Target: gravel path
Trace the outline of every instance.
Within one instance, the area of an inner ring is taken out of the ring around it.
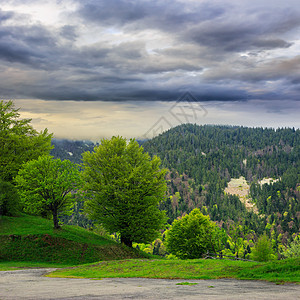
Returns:
[[[27,270],[5,271],[0,271],[0,299],[3,300],[11,299],[15,300],[30,299],[88,299],[152,299],[216,299],[283,299],[287,300],[296,299],[300,299],[300,285],[289,284],[281,285],[257,281],[241,281],[228,279],[216,280],[176,280],[154,279],[129,278],[123,279],[117,278],[97,280],[85,279],[71,279],[49,278],[41,276],[55,269],[25,269]],[[198,283],[195,285],[176,285],[183,282]]]

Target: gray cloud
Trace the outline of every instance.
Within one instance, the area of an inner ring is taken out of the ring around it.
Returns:
[[[267,49],[283,48],[287,48],[291,46],[292,44],[293,43],[289,43],[281,39],[273,39],[269,38],[267,39],[258,39],[254,41],[253,42],[253,46],[260,48]]]
[[[256,50],[280,48],[287,48],[291,46],[291,43],[277,37],[276,36],[287,32],[300,26],[300,22],[299,13],[293,12],[291,10],[278,11],[280,10],[271,11],[268,15],[264,12],[243,12],[239,15],[235,16],[235,14],[228,11],[226,15],[216,20],[209,20],[208,22],[197,24],[187,31],[185,36],[198,44],[206,46],[212,49],[213,52],[235,52]]]
[[[12,18],[14,14],[12,11],[3,11],[0,7],[0,24]]]
[[[43,63],[48,68],[53,57],[51,57],[55,52],[57,48],[56,39],[44,26],[35,25],[33,26],[26,26],[22,27],[18,26],[3,26],[0,30],[0,58],[3,62],[16,63],[21,63],[29,65],[33,68],[43,68]]]
[[[187,1],[128,1],[124,0],[106,1],[74,1],[76,9],[57,13],[58,21],[48,23],[36,20],[33,13],[14,11],[14,7],[25,1],[8,1],[12,8],[0,10],[0,59],[1,63],[0,86],[0,96],[12,98],[36,98],[50,100],[100,100],[105,101],[142,100],[175,100],[182,91],[190,90],[202,101],[242,101],[259,98],[264,99],[293,99],[298,100],[300,59],[298,55],[300,48],[298,33],[300,25],[300,13],[297,7],[289,8],[289,0],[284,3],[265,1],[264,6],[255,6],[251,0],[243,6],[230,2],[211,1],[207,2]],[[26,4],[29,8],[32,3],[38,5],[39,1],[26,0]]]
[[[283,83],[292,84],[296,82],[300,75],[300,55],[291,58],[285,59],[275,59],[270,61],[262,62],[258,64],[238,64],[239,68],[235,68],[227,63],[221,64],[213,70],[207,71],[204,77],[211,81],[218,80],[224,80],[226,75],[227,80],[236,80],[240,82],[246,82],[259,84],[259,82],[272,81],[281,81],[283,85]],[[294,87],[290,84],[291,89]]]
[[[76,27],[74,26],[68,25],[64,25],[60,30],[59,34],[64,38],[71,41],[75,41],[78,36],[77,32],[76,31]]]
[[[88,22],[92,22],[103,25],[114,26],[127,26],[131,29],[152,28],[158,28],[159,30],[176,31],[187,24],[191,24],[213,19],[222,14],[225,10],[223,6],[212,6],[209,2],[201,3],[194,3],[186,4],[183,2],[179,2],[170,0],[162,1],[155,0],[147,1],[143,1],[133,0],[135,1],[117,0],[108,2],[104,0],[98,1],[94,0],[91,0],[84,2],[79,10],[79,15]]]

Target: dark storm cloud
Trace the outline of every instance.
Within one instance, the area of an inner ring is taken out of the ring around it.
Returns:
[[[0,59],[10,62],[18,62],[26,64],[32,64],[32,58],[36,56],[31,49],[29,49],[25,47],[17,47],[19,46],[12,43],[8,43],[7,41],[2,41],[2,39],[0,39]]]
[[[198,44],[206,46],[210,48],[215,52],[233,52],[268,49],[283,48],[291,47],[292,43],[279,38],[274,38],[276,35],[284,33],[296,28],[300,26],[300,15],[291,11],[291,9],[286,11],[275,11],[273,16],[258,12],[246,13],[236,17],[228,11],[226,15],[221,18],[216,22],[213,19],[208,22],[197,24],[192,28],[187,30],[185,36]]]
[[[0,30],[0,60],[4,62],[16,63],[14,62],[30,65],[34,68],[38,68],[42,67],[43,62],[48,66],[49,58],[55,49],[56,45],[56,41],[54,37],[42,26],[26,26],[22,27],[18,26],[13,27],[11,26],[3,26]]]
[[[208,1],[128,1],[123,0],[107,1],[76,1],[77,9],[63,14],[63,21],[51,25],[38,21],[33,21],[31,15],[10,10],[0,10],[0,59],[2,71],[0,75],[0,95],[10,97],[71,100],[175,100],[183,91],[190,90],[202,101],[218,100],[222,101],[254,99],[258,97],[262,99],[299,98],[295,92],[299,87],[299,56],[289,52],[297,43],[300,20],[299,8],[284,4],[282,10],[277,5],[273,7],[271,1],[258,8],[251,4],[239,7],[232,2]],[[24,1],[8,1],[14,4],[24,4]],[[269,86],[269,81],[275,81],[276,85]],[[31,1],[27,0],[26,5],[30,6]],[[35,6],[40,2],[34,0]],[[281,56],[275,53],[280,50]]]
[[[215,5],[208,3],[187,4],[171,1],[134,1],[118,0],[116,1],[93,1],[85,2],[83,6],[80,10],[81,17],[87,22],[94,22],[104,26],[107,25],[114,27],[120,26],[126,29],[132,30],[136,28],[158,29],[178,35],[179,41],[186,42],[188,38],[195,42],[218,50],[222,49],[226,51],[241,51],[246,49],[257,48],[269,49],[274,48],[284,48],[288,47],[292,44],[272,36],[277,33],[283,33],[298,27],[300,24],[300,18],[299,13],[292,8],[282,10],[269,8],[268,12],[252,11],[247,11],[241,12],[239,16],[231,5]]]
[[[116,26],[128,26],[132,29],[151,28],[157,28],[160,30],[175,31],[187,24],[191,24],[213,19],[223,13],[225,9],[221,6],[216,7],[210,4],[209,1],[204,3],[191,3],[188,5],[183,4],[185,3],[170,0],[162,1],[155,0],[149,1],[142,1],[136,0],[132,1],[122,0],[109,1],[101,0],[99,1],[92,0],[84,2],[79,10],[79,15],[88,22],[92,22],[103,25]]]

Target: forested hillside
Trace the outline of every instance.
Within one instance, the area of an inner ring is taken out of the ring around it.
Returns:
[[[184,124],[168,131],[144,143],[143,147],[151,155],[158,155],[161,159],[164,167],[170,170],[168,177],[169,193],[168,199],[160,206],[168,212],[170,223],[177,217],[189,212],[196,207],[208,212],[212,220],[218,221],[222,227],[228,231],[232,230],[232,221],[253,232],[257,235],[267,232],[276,244],[285,243],[295,233],[299,232],[300,210],[300,130],[290,129],[270,129],[224,126],[201,126],[189,124]],[[246,209],[237,196],[224,193],[224,190],[231,178],[237,178],[243,175],[251,186],[249,196],[256,205],[258,213]],[[273,178],[273,183],[267,184],[260,183],[263,178]]]
[[[80,164],[82,159],[82,153],[88,151],[93,151],[94,146],[96,145],[89,141],[76,141],[56,139],[52,139],[52,144],[54,147],[51,151],[50,153],[54,158],[67,159],[75,163],[76,163]]]

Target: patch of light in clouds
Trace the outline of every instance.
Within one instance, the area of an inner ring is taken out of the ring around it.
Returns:
[[[66,16],[64,12],[68,12],[68,16],[72,11],[74,11],[78,8],[78,4],[76,2],[67,0],[61,1],[52,1],[48,0],[38,1],[23,1],[24,3],[21,1],[8,0],[6,1],[1,1],[1,6],[2,10],[14,11],[15,12],[25,16],[30,16],[31,24],[36,22],[47,25],[56,26],[69,22],[69,20],[66,20]]]
[[[32,125],[39,131],[48,128],[49,132],[52,132],[56,138],[81,139],[97,141],[104,137],[110,137],[114,135],[120,135],[128,138],[141,136],[152,124],[158,114],[163,112],[165,106],[165,111],[168,107],[167,103],[160,103],[160,105],[153,105],[153,103],[145,102],[137,104],[134,102],[100,102],[59,101],[28,100],[14,100],[16,107],[21,107],[20,112],[22,118],[32,118]]]
[[[54,137],[59,138],[65,138],[79,140],[81,139],[86,140],[99,141],[102,137],[109,138],[114,135],[118,135],[129,138],[142,138],[147,131],[163,116],[173,127],[181,124],[171,116],[169,111],[172,106],[177,104],[175,101],[169,102],[163,102],[159,101],[151,102],[147,101],[135,102],[103,102],[55,101],[33,100],[14,100],[16,107],[21,107],[20,112],[22,118],[32,118],[32,124],[38,131],[48,128],[49,132],[54,133]],[[300,121],[298,115],[300,108],[299,102],[292,101],[269,101],[254,100],[247,102],[224,102],[214,101],[207,103],[198,102],[207,110],[207,115],[202,114],[196,121],[191,123],[203,124],[238,125],[253,127],[291,127],[300,128]]]

